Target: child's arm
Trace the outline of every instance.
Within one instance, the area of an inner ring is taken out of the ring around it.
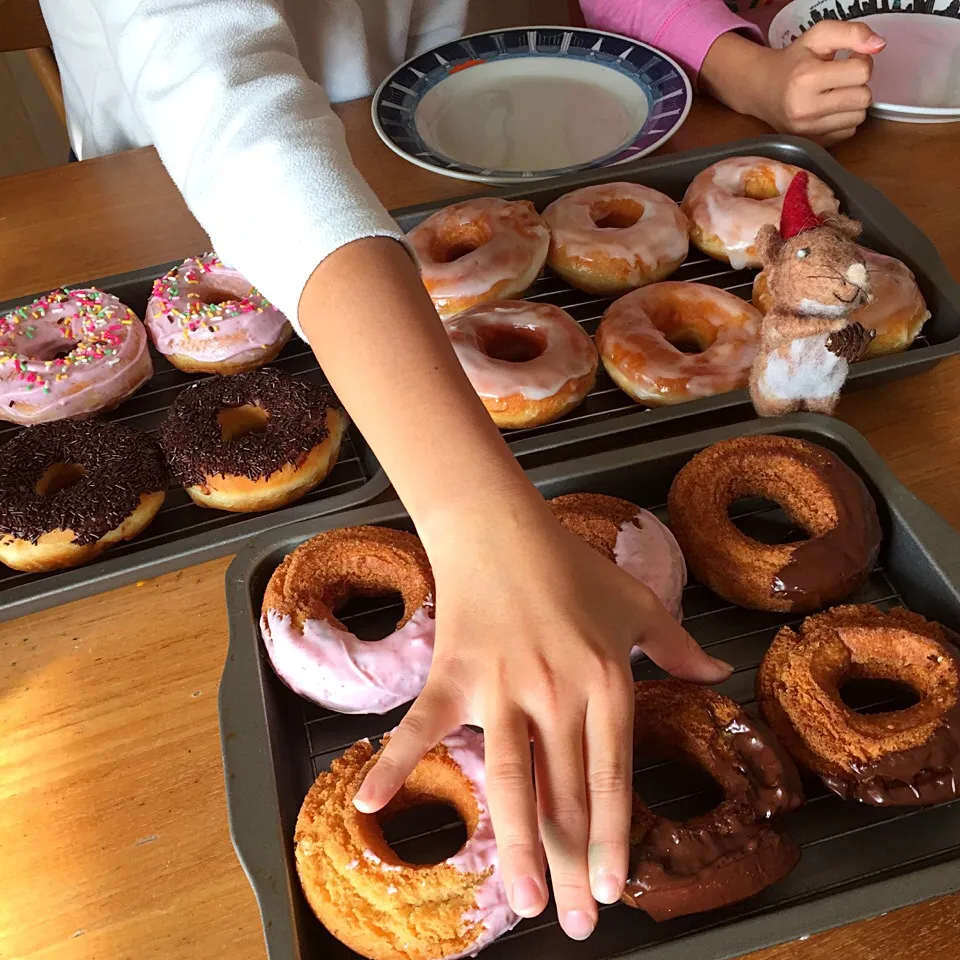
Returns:
[[[784,50],[767,49],[759,29],[731,12],[722,0],[580,0],[588,25],[636,37],[674,56],[698,84],[700,89],[741,113],[757,116],[779,131],[814,137],[828,144],[850,136],[865,118],[871,99],[868,83],[872,68],[870,56],[881,51],[886,43],[865,24],[824,20]],[[835,53],[847,49],[858,55],[849,60],[833,61]]]
[[[376,453],[417,525],[432,562],[438,588],[436,648],[429,682],[364,785],[358,801],[366,810],[382,807],[425,751],[454,726],[471,721],[486,731],[489,796],[508,895],[517,911],[531,917],[547,903],[537,830],[539,820],[562,924],[573,937],[587,936],[597,920],[596,896],[612,903],[621,891],[627,869],[630,792],[631,645],[638,640],[655,661],[680,676],[711,682],[725,678],[730,669],[705,655],[645,588],[562,528],[520,469],[464,375],[393,223],[351,163],[341,128],[320,88],[303,74],[292,38],[273,0],[94,0],[129,94],[170,172],[219,252],[302,326],[331,382]],[[535,738],[537,793],[536,803],[529,761],[529,737]]]

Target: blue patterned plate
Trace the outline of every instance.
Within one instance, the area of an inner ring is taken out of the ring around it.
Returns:
[[[485,32],[462,38],[421,54],[401,66],[382,83],[373,100],[372,113],[376,130],[391,149],[417,165],[456,178],[485,182],[519,182],[609,166],[644,156],[665,143],[685,121],[693,98],[688,77],[673,59],[644,43],[604,32],[570,27],[538,27]]]

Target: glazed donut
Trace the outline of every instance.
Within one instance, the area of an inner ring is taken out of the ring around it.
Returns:
[[[268,369],[215,378],[194,382],[178,394],[161,429],[161,443],[172,474],[197,505],[236,512],[253,512],[278,508],[299,499],[327,477],[337,460],[346,422],[330,391]]]
[[[878,806],[935,804],[960,797],[960,664],[955,633],[914,613],[899,608],[885,613],[869,605],[839,607],[806,619],[798,632],[782,627],[767,652],[756,675],[756,694],[764,716],[791,755],[822,778],[827,787],[842,797]],[[907,709],[860,715],[844,704],[838,691],[845,679],[872,678],[900,681],[916,691],[921,701]]]
[[[665,406],[745,388],[758,346],[760,315],[750,304],[723,290],[698,283],[666,281],[637,290],[615,301],[605,312],[595,338],[602,362],[610,377],[627,395],[648,406]],[[699,353],[685,353],[682,347],[694,347]]]
[[[695,177],[688,188],[681,205],[690,222],[690,239],[699,250],[738,269],[761,267],[755,241],[760,228],[767,224],[779,226],[785,191],[801,168],[762,157],[732,157],[711,165]],[[809,201],[815,212],[822,216],[837,216],[839,204],[830,187],[811,173],[809,177]]]
[[[846,598],[861,586],[876,562],[882,537],[876,507],[863,481],[832,452],[809,442],[783,436],[757,435],[721,441],[696,454],[676,475],[668,495],[669,523],[693,572],[711,590],[728,601],[750,609],[783,612],[810,612]],[[756,496],[777,502],[793,525],[806,531],[810,539],[786,544],[764,544],[742,533],[729,518],[728,509],[737,499]]]
[[[600,494],[565,494],[549,501],[552,510],[562,524],[596,550],[647,586],[676,619],[682,619],[681,599],[686,580],[686,565],[679,545],[668,528],[651,513],[625,500]]]
[[[665,279],[683,263],[688,253],[688,222],[677,204],[664,194],[635,183],[624,182],[584,187],[560,197],[544,210],[543,217],[552,232],[547,262],[551,269],[574,287],[597,295],[618,296],[636,288]]]
[[[480,303],[517,297],[531,285],[540,273],[546,259],[550,237],[548,228],[530,201],[509,201],[493,197],[473,199],[443,208],[424,220],[407,234],[407,239],[417,258],[423,282],[440,316],[445,319]]]
[[[301,807],[294,838],[297,870],[306,899],[321,922],[349,948],[372,960],[448,960],[475,955],[521,920],[509,907],[500,872],[496,844],[487,806],[482,735],[464,726],[448,736],[422,759],[384,812],[373,816],[360,813],[351,801],[379,755],[367,740],[356,743],[315,780]],[[407,808],[438,802],[454,806],[466,826],[468,840],[459,852],[438,864],[405,863],[385,841],[379,824]]]
[[[85,418],[114,408],[152,377],[153,371],[145,329],[134,313],[113,295],[91,288],[70,290],[58,289],[0,318],[0,418],[25,426],[65,418]]]
[[[149,525],[164,502],[168,475],[159,447],[153,440],[123,425],[111,422],[64,420],[22,430],[0,448],[0,562],[18,571],[39,572],[69,568],[91,561],[112,545],[135,537]]]
[[[931,315],[912,272],[903,262],[859,246],[867,266],[873,297],[870,302],[858,308],[849,315],[849,323],[859,322],[866,330],[874,330],[876,335],[867,348],[862,359],[888,355],[904,351],[910,347]],[[766,314],[770,306],[765,270],[755,278],[753,289],[753,303],[762,314]]]
[[[595,383],[598,358],[591,338],[569,314],[553,304],[505,300],[474,306],[444,323],[453,348],[471,383],[498,427],[516,429],[539,426],[554,421],[579,405]]]
[[[428,559],[418,538],[404,531],[369,526],[337,529],[317,535],[292,551],[270,577],[262,604],[261,632],[265,648],[276,673],[294,692],[329,709],[344,713],[384,713],[415,698],[423,688],[431,664],[435,627],[433,615],[434,582]],[[385,594],[399,592],[404,600],[404,613],[394,632],[375,644],[360,640],[337,619],[334,612],[352,596]]]
[[[801,852],[793,840],[773,829],[769,819],[800,806],[805,800],[796,769],[767,728],[750,717],[738,703],[706,688],[676,680],[641,681],[635,684],[634,750],[676,757],[693,762],[708,773],[723,792],[723,801],[711,811],[678,824],[654,813],[635,794],[628,877],[622,901],[643,910],[656,921],[717,908],[744,900],[783,878],[796,866]]]
[[[224,265],[214,253],[190,258],[155,281],[145,316],[145,325],[156,348],[172,365],[185,372],[228,374],[246,372],[260,367],[275,359],[292,334],[292,328],[286,317],[235,270]]]

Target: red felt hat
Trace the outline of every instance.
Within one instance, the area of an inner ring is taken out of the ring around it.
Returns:
[[[807,171],[801,171],[795,175],[784,196],[780,226],[780,233],[785,240],[789,240],[804,230],[811,229],[822,225],[821,221],[810,205],[808,193],[808,183],[809,179]]]

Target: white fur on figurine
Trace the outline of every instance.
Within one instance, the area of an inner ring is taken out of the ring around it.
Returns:
[[[806,172],[796,175],[785,195],[780,227],[764,226],[758,234],[756,245],[765,269],[771,305],[761,324],[759,351],[750,376],[750,396],[759,416],[777,416],[803,409],[830,415],[834,412],[851,363],[860,358],[876,333],[848,320],[851,313],[871,299],[868,271],[855,242],[860,233],[860,224],[841,215],[822,222],[809,205]]]

